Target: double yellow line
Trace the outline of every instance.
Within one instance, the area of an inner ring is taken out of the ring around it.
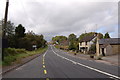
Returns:
[[[49,80],[49,78],[46,78],[46,80]]]

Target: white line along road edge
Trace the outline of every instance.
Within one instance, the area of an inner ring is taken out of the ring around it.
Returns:
[[[51,48],[54,53],[55,54],[60,57],[71,62],[75,64],[78,64],[79,65],[87,68],[95,71],[106,75],[109,76],[119,79],[120,79],[120,77],[114,75],[100,70],[98,69],[93,68],[89,66],[79,63],[69,59],[58,54],[52,49],[52,45]]]

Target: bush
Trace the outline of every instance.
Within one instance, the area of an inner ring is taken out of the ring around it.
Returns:
[[[26,53],[26,50],[24,49],[19,49],[11,48],[8,48],[4,49],[4,56],[8,56],[13,55],[13,56],[20,53]]]
[[[75,49],[76,49],[73,41],[71,41],[69,46],[68,49],[71,50],[75,51]]]
[[[6,52],[3,54],[7,54],[4,56],[4,59],[2,63],[4,67],[5,66],[12,65],[13,62],[17,63],[22,61],[20,60],[23,58],[29,57],[27,56],[32,56],[33,55],[42,53],[46,51],[47,50],[47,46],[44,48],[40,48],[34,51],[28,51],[24,49],[20,49],[10,48],[6,48],[4,51]]]
[[[9,65],[13,62],[16,61],[16,57],[14,56],[8,56],[4,58],[4,62],[1,64],[5,65]]]
[[[90,58],[94,58],[94,56],[92,55],[90,55]]]
[[[74,55],[77,55],[75,52]]]
[[[27,53],[25,49],[15,49],[17,53]]]
[[[92,44],[88,52],[88,54],[95,54],[96,52],[96,45],[94,44]]]

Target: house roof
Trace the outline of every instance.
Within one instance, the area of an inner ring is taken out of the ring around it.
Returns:
[[[100,48],[104,48],[108,46],[108,44],[103,44],[105,45],[100,45]]]
[[[80,42],[86,42],[90,41],[96,37],[96,35],[90,35],[92,36],[88,36],[84,37],[81,41],[80,39]]]
[[[120,44],[120,38],[109,38],[105,39],[101,39],[99,40],[99,44]]]
[[[67,40],[62,41],[60,44],[63,45],[69,45],[69,41]]]

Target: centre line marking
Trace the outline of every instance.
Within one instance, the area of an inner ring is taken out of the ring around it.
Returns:
[[[47,72],[48,71],[44,70],[44,74],[47,74]]]
[[[43,63],[44,65],[44,62]]]
[[[43,61],[44,63],[44,58]]]
[[[95,71],[103,74],[109,76],[119,79],[120,79],[120,77],[117,76],[106,72],[100,70],[86,65],[79,63],[69,59],[62,56],[58,54],[52,49],[52,45],[51,48],[55,55],[56,54],[58,56],[59,55],[59,57],[64,58],[64,59],[73,63],[75,63],[79,65],[87,68]]]
[[[43,61],[44,63],[44,58]]]
[[[46,78],[46,80],[49,80],[49,78]]]
[[[43,68],[45,68],[45,65],[43,65]]]

